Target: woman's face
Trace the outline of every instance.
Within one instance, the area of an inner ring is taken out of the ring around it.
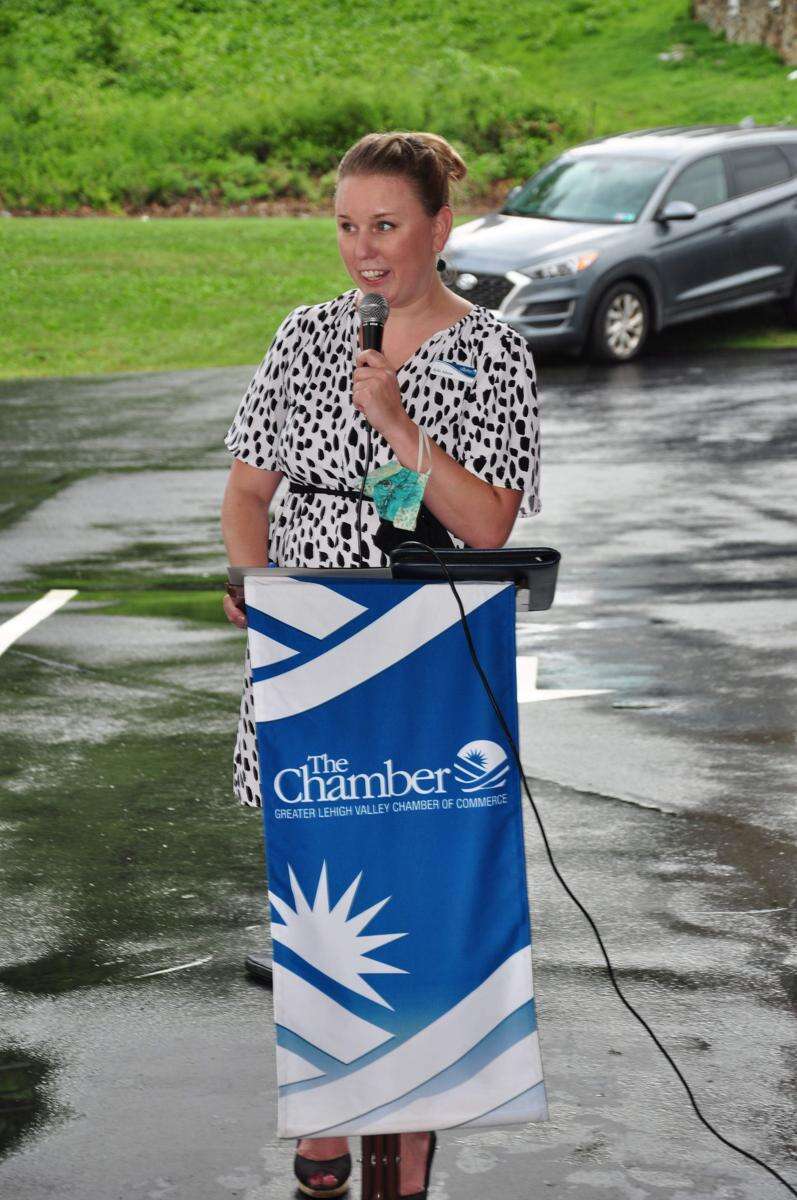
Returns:
[[[445,205],[433,218],[427,215],[410,182],[402,176],[370,174],[345,176],[338,185],[335,204],[338,243],[341,256],[352,279],[363,293],[376,292],[384,296],[392,308],[414,303],[428,291],[436,275],[436,259],[446,242],[452,222],[451,209]]]

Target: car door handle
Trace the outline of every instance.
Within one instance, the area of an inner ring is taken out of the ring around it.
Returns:
[[[723,233],[729,234],[737,232],[738,228],[735,223],[730,222],[723,225]]]

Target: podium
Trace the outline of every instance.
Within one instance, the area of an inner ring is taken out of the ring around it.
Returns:
[[[406,556],[393,570],[238,569],[245,588],[272,921],[278,1092],[278,1137],[363,1135],[368,1195],[391,1197],[400,1132],[516,1124],[548,1119],[536,1018],[519,773],[510,745],[472,662],[454,594],[438,569]],[[475,581],[462,566],[456,583],[478,657],[516,744],[518,739],[515,664],[515,582],[489,571],[484,557]],[[542,608],[552,600],[557,553],[545,565]]]

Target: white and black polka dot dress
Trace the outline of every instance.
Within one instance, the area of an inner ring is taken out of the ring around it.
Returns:
[[[359,346],[359,318],[356,306],[356,288],[331,300],[293,309],[281,323],[243,398],[224,440],[231,453],[242,461],[316,487],[357,490],[366,464],[366,421],[352,406],[352,377]],[[479,478],[494,485],[524,491],[521,515],[539,512],[540,421],[534,362],[526,339],[477,304],[468,314],[426,340],[396,372],[406,411],[444,451]],[[279,566],[357,566],[356,501],[345,496],[294,493],[282,490],[271,518],[268,540],[269,558]],[[261,808],[250,664],[247,647],[244,669],[244,682],[234,760],[234,794],[241,804]],[[380,521],[372,504],[362,504],[363,552],[369,566],[385,566],[388,560],[371,541]],[[371,470],[395,457],[386,440],[374,430]]]

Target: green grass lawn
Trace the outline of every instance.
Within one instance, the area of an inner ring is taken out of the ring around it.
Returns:
[[[296,304],[319,302],[353,286],[339,259],[333,219],[325,217],[289,218],[168,219],[164,220],[49,218],[3,221],[0,284],[5,316],[0,326],[0,378],[68,375],[253,364],[260,360],[279,321]],[[797,330],[787,328],[776,309],[767,307],[679,327],[664,336],[695,349],[717,346],[756,347],[797,346]]]
[[[797,83],[771,50],[729,43],[689,17],[689,0],[526,0],[522,6],[467,0],[435,6],[395,0],[391,7],[364,0],[174,0],[6,0],[0,8],[0,205],[11,211],[73,210],[80,205],[121,214],[97,219],[0,219],[0,277],[4,318],[0,326],[0,378],[245,364],[258,362],[279,320],[296,303],[321,301],[351,285],[339,261],[331,217],[141,220],[120,215],[147,204],[187,203],[192,197],[225,205],[293,197],[329,211],[335,164],[351,142],[369,129],[431,128],[447,136],[464,155],[470,173],[453,203],[460,214],[530,173],[565,147],[597,135],[660,124],[797,122]],[[772,307],[678,328],[676,345],[768,347],[797,345],[797,337]],[[681,61],[659,59],[677,45]]]
[[[260,361],[273,331],[290,308],[337,294],[352,284],[339,260],[332,218],[256,218],[152,220],[48,218],[5,222],[2,227],[4,260],[0,268],[5,314],[0,333],[0,374],[3,378],[232,365]]]

